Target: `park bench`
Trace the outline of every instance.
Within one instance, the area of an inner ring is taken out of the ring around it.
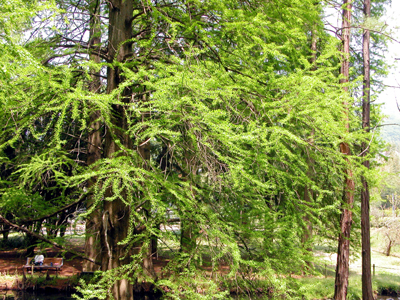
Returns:
[[[28,256],[26,264],[22,267],[28,271],[31,270],[33,274],[34,269],[35,270],[41,270],[39,271],[46,270],[55,270],[56,272],[56,276],[58,276],[58,271],[62,269],[63,263],[63,258],[44,258],[43,263],[39,265],[37,264],[32,264],[33,257],[29,257]]]

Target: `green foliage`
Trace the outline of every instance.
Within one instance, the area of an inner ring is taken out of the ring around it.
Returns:
[[[27,246],[26,241],[22,235],[13,235],[15,236],[10,236],[6,239],[4,239],[4,238],[0,240],[0,249],[5,250],[21,249],[25,249]]]
[[[41,275],[37,276],[27,276],[26,281],[27,286],[32,286],[39,287],[44,285],[48,286],[49,285],[53,285],[54,287],[57,283],[57,279],[54,275],[52,278],[48,279],[47,279],[45,275]]]
[[[10,214],[15,221],[41,217],[77,200],[78,195],[89,195],[86,218],[97,212],[102,212],[102,223],[106,218],[105,205],[119,202],[125,213],[117,218],[129,218],[128,235],[117,241],[131,262],[100,273],[97,282],[83,283],[80,291],[85,299],[110,297],[110,286],[122,278],[132,283],[143,280],[151,282],[161,289],[167,287],[171,297],[196,299],[223,298],[228,294],[202,270],[203,257],[211,267],[212,275],[225,265],[230,267],[223,281],[234,282],[244,290],[251,289],[255,275],[264,279],[265,289],[271,288],[280,293],[285,290],[287,274],[301,272],[312,259],[308,249],[314,239],[304,240],[309,225],[320,238],[336,236],[344,178],[343,171],[351,166],[355,177],[364,172],[356,155],[347,161],[338,151],[340,143],[356,144],[371,137],[362,134],[356,114],[350,116],[351,132],[346,131],[342,104],[351,100],[338,83],[339,60],[338,42],[323,31],[320,6],[311,1],[209,1],[177,1],[174,5],[148,1],[145,8],[136,0],[132,28],[132,39],[111,47],[133,46],[129,57],[107,57],[101,44],[102,61],[97,65],[92,61],[88,62],[85,22],[89,22],[88,7],[73,3],[58,3],[65,11],[56,11],[53,28],[36,24],[31,15],[25,15],[37,32],[26,46],[15,46],[10,42],[5,43],[0,61],[11,67],[0,74],[0,104],[5,108],[0,114],[3,130],[0,134],[0,145],[2,170],[0,214]],[[145,249],[156,238],[171,250],[171,260],[165,270],[168,274],[155,280],[148,275],[141,264],[148,255]],[[194,237],[187,252],[176,249],[180,239],[175,232],[159,229],[168,223],[170,210],[181,220],[180,235],[187,229],[181,224],[189,224]],[[104,83],[96,93],[88,88],[92,83],[93,70],[100,70],[100,77],[108,67],[109,83],[112,69],[118,71],[118,87],[109,91]],[[89,137],[92,133],[93,115],[100,125],[102,156],[90,165],[86,164],[90,146]],[[320,39],[316,63],[311,63],[310,37],[315,27]],[[81,14],[83,21],[72,28],[66,18],[70,11]],[[149,159],[142,156],[143,149],[149,152]],[[101,4],[103,14],[110,12]],[[107,31],[107,23],[99,27]],[[312,196],[304,197],[307,189]]]
[[[377,291],[379,295],[388,295],[395,296],[399,295],[400,291],[400,287],[398,283],[398,276],[391,274],[380,274],[378,278],[374,279],[377,285],[378,286]]]

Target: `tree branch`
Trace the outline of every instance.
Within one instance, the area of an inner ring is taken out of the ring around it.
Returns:
[[[26,224],[34,222],[41,221],[47,218],[49,218],[56,215],[57,214],[70,208],[84,201],[85,199],[82,194],[81,196],[77,201],[72,203],[68,205],[63,207],[56,211],[47,215],[34,219],[29,219],[23,220],[18,223],[22,224]]]
[[[36,238],[52,245],[60,249],[64,250],[73,254],[79,257],[89,261],[95,264],[100,265],[100,263],[95,261],[90,258],[75,251],[59,244],[44,237],[31,231],[16,224],[12,223],[6,219],[1,215],[0,216],[0,222],[1,222],[14,228],[20,231],[24,232]]]

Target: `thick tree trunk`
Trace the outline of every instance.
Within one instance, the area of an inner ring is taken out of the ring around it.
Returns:
[[[130,207],[124,203],[120,198],[113,201],[106,201],[104,204],[103,227],[104,233],[102,237],[102,242],[105,246],[102,257],[102,270],[108,270],[115,269],[127,264],[130,262],[130,250],[123,245],[118,244],[128,236],[130,225]],[[108,54],[114,61],[123,62],[132,54],[132,26],[134,1],[117,0],[113,0],[109,2],[109,35]],[[121,104],[113,104],[112,128],[108,128],[104,150],[106,157],[111,158],[121,149],[119,144],[128,149],[132,149],[133,145],[132,140],[126,132],[128,125],[126,117],[126,113],[127,105]],[[112,292],[115,300],[126,300],[133,299],[133,285],[126,279],[121,279],[114,284]],[[107,93],[112,93],[124,80],[118,67],[108,67],[107,74]],[[153,268],[151,254],[151,243],[144,243],[141,247],[146,247],[146,249],[141,248],[145,253],[143,261],[143,268],[146,275],[153,276]],[[127,88],[121,95],[120,101],[129,104],[131,100],[131,93]],[[143,147],[139,147],[139,153],[145,161],[149,156],[148,146],[147,142]],[[113,196],[111,189],[110,189],[107,196]]]
[[[117,268],[128,263],[130,257],[123,245],[118,244],[127,237],[129,228],[130,208],[120,199],[116,199],[115,201],[104,201],[104,213],[102,219],[103,228],[102,241],[104,248],[102,254],[102,270],[106,271]],[[109,17],[108,52],[110,58],[119,62],[123,62],[132,52],[130,40],[132,36],[132,31],[133,1],[115,0],[108,1]],[[104,151],[107,158],[112,158],[119,149],[116,139],[124,146],[128,148],[132,148],[132,143],[128,135],[123,131],[127,129],[127,124],[125,114],[125,107],[122,105],[114,105],[112,120],[114,128],[108,128],[105,144]],[[120,279],[114,285],[112,291],[113,296],[115,300],[126,300],[133,299],[133,285],[126,279]],[[122,80],[119,67],[107,68],[107,93],[109,94],[118,87]],[[112,195],[112,191],[108,190],[106,197]],[[121,101],[129,103],[129,99],[121,99]]]
[[[303,219],[305,223],[305,226],[303,234],[301,241],[303,246],[305,249],[307,255],[313,251],[311,241],[313,233],[313,228],[312,224],[308,215],[304,215]],[[313,191],[307,186],[305,188],[304,194],[304,198],[305,202],[309,202],[309,204],[312,200],[313,195]],[[306,261],[305,263],[306,267],[304,268],[308,268],[312,266],[312,265],[311,261]]]
[[[102,231],[101,212],[101,208],[97,207],[86,219],[86,230],[85,251],[85,255],[95,261],[101,263],[101,254],[100,235]],[[90,116],[89,122],[90,130],[88,137],[87,156],[87,165],[89,166],[101,159],[101,139],[100,130],[101,124],[99,120],[99,111],[94,111]],[[96,45],[100,45],[101,41],[100,14],[100,4],[99,0],[92,0],[89,7],[90,13],[90,34],[89,45],[96,48]],[[100,77],[100,72],[95,72],[95,70],[91,70],[93,74],[91,80],[89,87],[89,90],[94,93],[98,92],[101,86]],[[86,261],[83,266],[83,270],[88,271],[93,271],[98,270],[99,266],[88,261]],[[89,210],[94,203],[93,195],[89,193],[86,205]],[[96,54],[91,54],[90,59],[96,63],[100,63],[100,57]],[[95,184],[96,179],[92,178],[88,183],[88,190]]]
[[[340,231],[338,241],[338,250],[336,271],[334,300],[345,300],[347,295],[349,271],[350,241],[350,237],[352,221],[352,214],[351,210],[353,206],[354,198],[354,187],[353,174],[349,165],[345,171],[345,178],[342,211],[340,221]],[[343,53],[341,71],[342,76],[341,83],[347,83],[349,80],[349,67],[350,45],[350,30],[352,6],[351,0],[344,0],[343,4],[342,27],[342,31]],[[343,105],[345,110],[345,117],[344,119],[346,130],[349,131],[349,105],[346,101]],[[342,142],[340,146],[340,150],[343,155],[347,156],[351,154],[349,145],[345,142]],[[342,87],[347,93],[348,87]]]
[[[345,191],[344,200],[345,204],[342,210],[340,221],[340,232],[338,242],[337,264],[336,267],[335,291],[334,300],[345,300],[347,295],[348,281],[349,274],[350,238],[351,229],[352,221],[352,214],[351,210],[353,203],[354,182],[351,178],[352,174],[349,169],[346,175],[347,177],[345,185],[347,190]]]
[[[152,236],[151,243],[151,256],[155,258],[158,258],[158,240],[157,236]],[[157,224],[156,228],[155,228],[158,232],[160,229],[160,224]]]
[[[362,175],[361,209],[361,221],[362,243],[362,293],[363,299],[373,299],[371,272],[371,256],[370,233],[370,195],[367,179]],[[364,29],[363,38],[363,69],[364,73],[363,96],[363,117],[362,124],[363,128],[366,132],[370,132],[370,32],[368,29]],[[364,0],[364,16],[368,18],[370,15],[371,5],[370,0]],[[363,141],[362,146],[363,156],[366,156],[369,152],[367,143]],[[370,166],[369,159],[363,163],[367,170]]]
[[[130,256],[128,251],[124,245],[118,244],[127,237],[130,224],[129,221],[130,210],[121,199],[117,199],[111,202],[107,200],[104,205],[104,211],[102,223],[103,223],[103,230],[104,236],[102,236],[102,244],[105,248],[102,253],[102,270],[105,271],[115,269],[130,262]],[[133,299],[133,287],[127,279],[121,279],[115,283],[112,289],[112,293],[115,300]]]
[[[42,228],[42,221],[38,221],[31,225],[30,233],[31,232],[35,234],[29,234],[29,233],[25,231],[27,234],[25,238],[27,247],[25,256],[28,257],[32,256],[36,253],[34,253],[34,249],[37,243],[40,239],[38,237],[40,232]],[[9,225],[11,224],[6,224]]]

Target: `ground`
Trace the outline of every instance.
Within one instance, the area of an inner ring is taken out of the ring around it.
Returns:
[[[34,284],[30,280],[32,277],[30,272],[26,276],[28,281],[24,283],[15,275],[22,275],[24,272],[23,266],[26,262],[25,250],[13,249],[15,250],[0,251],[0,290],[19,289],[29,288],[30,287],[34,288]],[[71,284],[69,279],[78,277],[73,275],[79,275],[82,270],[83,259],[75,257],[70,254],[66,254],[64,258],[64,263],[62,269],[58,272],[57,281],[46,281],[50,284],[41,284],[41,285],[60,290],[68,290]],[[54,248],[43,249],[46,257],[62,257],[60,249]],[[44,280],[47,274],[46,271],[36,271],[34,272],[36,280]],[[56,278],[56,271],[51,270],[47,272],[51,279]],[[77,251],[84,250],[79,247],[74,247]],[[39,249],[35,249],[36,254]]]
[[[373,288],[376,293],[382,293],[388,291],[399,293],[400,289],[399,285],[400,279],[400,247],[394,248],[390,257],[383,254],[385,247],[385,241],[379,236],[377,231],[372,231],[372,239],[373,243],[372,254],[372,262],[375,266],[376,275],[373,278]],[[319,299],[328,298],[333,295],[336,255],[331,253],[332,249],[325,245],[316,245],[314,251],[315,256],[319,257],[319,261],[316,265],[317,269],[321,272],[321,276],[300,276],[292,275],[312,296],[319,295]],[[25,250],[12,249],[14,250],[0,251],[0,290],[4,290],[12,288],[17,289],[22,289],[22,276],[17,280],[15,275],[22,275],[23,271],[22,267],[26,262]],[[35,276],[45,288],[49,288],[61,290],[68,290],[76,283],[79,276],[82,271],[83,259],[67,254],[64,258],[64,265],[58,276],[58,280],[45,280],[46,276],[45,272],[35,272]],[[354,251],[351,260],[350,269],[349,293],[354,294],[354,297],[348,299],[357,299],[361,294],[361,260],[359,251]],[[72,236],[68,239],[70,245],[76,252],[83,253],[84,249],[84,241],[83,236],[74,237]],[[166,258],[160,257],[153,261],[157,273],[161,275],[161,270],[170,260]],[[45,256],[50,257],[62,257],[60,249],[54,248],[45,248]],[[213,274],[211,264],[205,264],[203,271],[210,276]],[[37,288],[30,283],[31,274],[27,274],[26,279],[25,288]],[[226,274],[229,270],[229,266],[220,267],[219,273]],[[55,271],[49,271],[51,279],[55,278]],[[163,255],[168,255],[161,251]]]
[[[0,251],[0,270],[1,274],[12,275],[18,274],[22,276],[23,270],[22,266],[26,264],[26,258],[23,251],[18,250],[12,250],[8,251]],[[64,264],[62,268],[57,274],[61,277],[72,276],[81,272],[82,270],[82,264],[83,262],[81,258],[75,258],[71,255],[67,255],[67,256],[64,260]],[[46,257],[59,257],[60,251],[56,249],[48,248],[46,250]],[[50,275],[57,273],[54,271],[49,271]]]
[[[0,290],[18,289],[22,289],[21,275],[23,275],[24,271],[23,267],[26,263],[27,259],[25,254],[27,250],[19,249],[12,249],[14,250],[0,251]],[[54,247],[52,248],[41,249],[45,256],[46,257],[64,257],[63,267],[58,273],[57,281],[52,281],[51,285],[45,283],[41,283],[41,286],[48,289],[49,287],[60,290],[67,290],[71,287],[71,283],[77,280],[83,269],[84,260],[69,253],[63,255],[60,249]],[[70,247],[76,252],[84,254],[84,246],[82,240],[77,239],[77,242],[70,238]],[[153,262],[156,273],[160,273],[163,266],[167,264],[169,260],[160,258],[158,259],[154,259]],[[47,274],[45,271],[34,270],[35,277],[40,277],[44,280]],[[51,279],[56,278],[56,271],[50,270],[48,273]],[[25,274],[28,281],[31,277],[31,272]],[[35,248],[35,253],[39,252],[39,248]],[[16,275],[20,275],[20,280],[17,279]],[[28,287],[33,287],[32,285],[28,285]]]

